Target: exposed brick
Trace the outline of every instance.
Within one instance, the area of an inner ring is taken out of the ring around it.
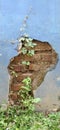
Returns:
[[[15,84],[16,83],[9,85],[11,86],[10,89],[12,91],[19,91],[23,85],[22,83],[18,84],[19,83]]]
[[[40,70],[40,65],[34,64],[30,64],[29,69],[29,70],[36,71]]]
[[[15,101],[19,100],[18,99],[17,93],[13,93],[9,95],[9,98],[11,98],[11,100]]]
[[[38,45],[34,47],[35,54],[33,56],[29,56],[26,54],[24,55],[21,53],[16,56],[10,60],[10,62],[8,66],[8,70],[10,75],[10,84],[9,93],[14,92],[11,94],[9,94],[9,101],[14,102],[15,104],[17,103],[19,99],[21,99],[20,95],[18,95],[18,92],[21,88],[22,84],[22,80],[27,77],[30,77],[32,80],[32,86],[31,90],[29,94],[32,96],[33,96],[33,89],[36,89],[42,82],[43,81],[47,71],[51,69],[53,65],[54,67],[57,62],[57,53],[56,53],[48,42],[43,42],[36,40],[34,40],[32,41]],[[25,65],[22,65],[22,61],[30,61],[30,65],[29,66]],[[11,73],[13,72],[12,71],[17,73],[15,75]]]

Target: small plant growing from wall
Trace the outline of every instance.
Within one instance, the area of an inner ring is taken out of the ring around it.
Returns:
[[[22,83],[25,85],[21,86],[21,90],[18,92],[18,95],[20,95],[21,100],[19,100],[19,101],[22,106],[22,108],[27,108],[27,110],[33,111],[34,109],[34,104],[40,101],[40,98],[33,98],[35,97],[31,96],[32,88],[32,81],[30,77],[26,77],[26,78],[22,80]]]
[[[30,64],[30,62],[28,61],[22,61],[22,64],[25,65],[29,66]]]
[[[19,41],[19,45],[20,45],[18,49],[20,53],[24,54],[22,55],[28,54],[26,55],[33,56],[35,54],[34,49],[34,47],[38,44],[34,43],[33,44],[33,39],[32,39],[28,37],[24,36],[22,37],[17,41]],[[29,50],[29,48],[30,48],[30,49]]]

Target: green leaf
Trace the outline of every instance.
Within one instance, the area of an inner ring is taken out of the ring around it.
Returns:
[[[28,61],[22,61],[22,64],[25,65],[30,65],[30,62]]]
[[[16,128],[16,130],[19,130],[19,128]]]
[[[32,42],[27,41],[29,42],[25,43],[25,46],[28,47],[33,47]]]
[[[29,50],[28,53],[29,56],[33,56],[35,54],[34,51],[35,50]]]
[[[33,39],[31,38],[29,38],[29,40],[31,43]]]
[[[21,87],[27,91],[30,91],[30,87],[29,89],[30,85],[29,87],[27,86],[23,86]]]
[[[29,85],[31,83],[31,79],[32,78],[29,77],[25,78],[22,82],[26,84],[24,85]]]
[[[31,42],[32,41],[27,40],[27,43],[25,43],[26,48],[27,47],[31,47],[32,49],[35,45],[36,47],[36,44]]]
[[[24,46],[21,50],[22,53],[25,54],[27,53],[27,50]]]
[[[28,61],[27,60],[26,65],[30,65],[30,62]]]
[[[27,38],[24,40],[28,43],[29,43],[29,39]]]
[[[26,65],[26,61],[22,61],[22,64],[25,65]]]

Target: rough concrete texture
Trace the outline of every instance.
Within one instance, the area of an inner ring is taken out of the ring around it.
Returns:
[[[37,40],[33,40],[33,42],[37,44],[33,49],[34,49],[35,53],[33,56],[24,55],[21,53],[11,59],[9,65],[8,64],[8,69],[10,76],[9,92],[9,102],[12,104],[14,104],[18,102],[18,91],[22,88],[20,87],[24,84],[22,84],[22,80],[27,77],[31,77],[32,81],[32,84],[31,95],[33,95],[33,90],[37,88],[42,82],[43,81],[45,76],[48,71],[55,67],[55,66],[57,62],[57,54],[50,44],[47,42],[42,42]],[[22,65],[22,61],[30,61],[30,65],[29,66],[25,65]],[[32,49],[30,48],[29,48],[27,49]]]

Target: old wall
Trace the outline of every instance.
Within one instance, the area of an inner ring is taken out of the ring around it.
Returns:
[[[8,69],[10,76],[9,92],[9,100],[10,104],[14,104],[18,102],[18,97],[19,99],[18,92],[21,88],[21,87],[23,84],[22,85],[22,80],[26,77],[31,77],[32,81],[32,84],[31,95],[33,95],[33,90],[37,88],[42,82],[43,81],[45,76],[47,72],[48,71],[55,67],[55,66],[57,62],[57,53],[55,51],[48,42],[42,42],[37,40],[33,40],[33,42],[37,44],[34,48],[35,54],[32,56],[24,55],[21,53],[11,59],[9,65],[8,64]],[[23,66],[22,61],[29,61],[30,63],[30,65],[24,65]],[[32,48],[27,48],[30,49]]]

